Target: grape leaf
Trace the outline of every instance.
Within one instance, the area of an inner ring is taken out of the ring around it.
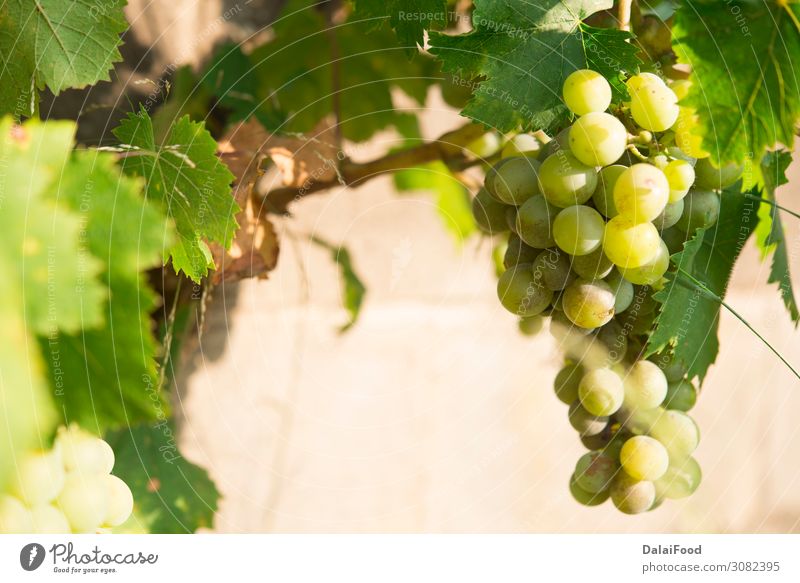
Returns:
[[[349,315],[348,321],[340,328],[340,332],[345,332],[354,326],[358,319],[366,292],[366,288],[354,268],[350,253],[345,247],[333,245],[317,236],[312,236],[312,241],[330,252],[333,260],[339,266],[342,279],[342,286],[343,304]]]
[[[756,242],[764,258],[772,252],[772,263],[768,283],[778,283],[779,291],[792,320],[797,324],[800,319],[800,314],[795,298],[790,274],[787,244],[784,233],[779,210],[774,206],[763,202],[758,209],[759,221],[756,231]],[[762,197],[777,203],[775,190],[780,186],[788,183],[785,173],[792,160],[791,154],[786,150],[773,152],[768,152],[762,160],[760,174],[763,180],[761,184]]]
[[[723,7],[719,2],[704,0],[684,0],[676,13],[673,28],[673,47],[681,63],[691,64],[693,85],[682,103],[695,109],[699,115],[698,134],[702,136],[703,146],[717,163],[742,162],[748,159],[760,160],[766,149],[779,142],[791,148],[800,113],[800,80],[797,74],[797,63],[800,58],[800,7],[796,3],[728,1]]]
[[[201,123],[191,122],[187,115],[175,123],[162,143],[157,144],[151,119],[143,108],[138,114],[130,114],[113,133],[133,155],[124,158],[123,167],[127,173],[145,177],[147,197],[161,202],[166,213],[174,220],[178,237],[177,243],[169,250],[176,273],[183,272],[197,283],[208,273],[208,269],[215,267],[206,239],[217,243],[228,249],[237,226],[235,216],[240,210],[231,194],[232,174],[216,155],[217,144]]]
[[[118,48],[121,42],[120,36],[127,28],[123,10],[124,0],[76,0],[68,2],[61,0],[6,0],[0,6],[0,114],[12,113],[17,117],[33,115],[33,88],[43,89],[47,86],[55,95],[68,88],[81,88],[101,80],[109,80],[109,71],[121,58]]]
[[[104,313],[105,325],[71,334],[50,334],[39,341],[53,381],[55,399],[68,421],[75,421],[87,428],[97,428],[98,433],[108,427],[126,424],[139,419],[154,419],[165,406],[159,395],[155,358],[157,347],[151,329],[149,314],[157,306],[156,297],[147,284],[143,271],[160,265],[164,247],[170,244],[172,234],[165,216],[152,204],[146,204],[141,195],[142,181],[121,175],[112,154],[78,150],[67,165],[52,197],[79,217],[83,228],[84,252],[102,263],[103,296],[98,302]]]
[[[646,351],[648,355],[670,349],[674,351],[675,358],[687,364],[690,378],[699,376],[701,383],[710,366],[715,360],[719,350],[718,330],[720,303],[687,281],[687,277],[672,269],[666,276],[668,283],[652,297],[663,304],[656,319],[654,330],[649,338]],[[673,255],[670,260],[676,267],[687,272],[720,298],[724,297],[734,264],[743,246],[758,224],[757,203],[739,192],[738,184],[723,192],[719,220],[715,226],[707,230],[700,230],[685,243],[682,251]]]
[[[582,20],[594,13],[612,6],[611,0],[545,0],[538,2],[511,2],[507,0],[475,0],[474,29],[466,34],[451,36],[440,33],[430,33],[431,52],[441,59],[445,70],[472,78],[484,77],[462,114],[501,131],[512,131],[518,128],[551,131],[566,119],[568,112],[562,101],[560,90],[566,77],[577,68],[593,68],[609,79],[619,92],[623,90],[620,74],[638,69],[637,49],[627,41],[629,33],[612,29],[598,29],[585,24]]]
[[[409,54],[415,54],[417,46],[423,47],[424,43],[424,31],[431,29],[433,25],[440,27],[445,24],[448,16],[446,0],[356,0],[355,5],[356,9],[354,17],[358,19],[374,19],[380,22],[387,20],[402,44],[407,47]]]
[[[118,530],[125,531],[140,530],[160,534],[173,534],[194,533],[198,528],[212,526],[214,512],[217,508],[219,493],[206,471],[183,458],[177,447],[174,427],[165,418],[152,425],[140,425],[124,429],[108,434],[105,439],[113,448],[116,458],[114,473],[130,486],[134,499],[134,516]]]

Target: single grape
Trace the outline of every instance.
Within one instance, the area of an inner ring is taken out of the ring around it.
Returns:
[[[651,164],[639,163],[628,168],[619,175],[614,187],[614,198],[616,209],[620,215],[636,223],[651,221],[657,217],[663,210],[669,199],[669,184],[663,172]]]
[[[606,350],[604,357],[606,364],[616,364],[622,361],[626,354],[628,346],[628,334],[616,321],[612,320],[600,328],[597,333],[597,338]]]
[[[686,380],[680,380],[668,383],[668,390],[665,398],[664,405],[667,409],[686,412],[692,409],[696,403],[697,397],[697,391],[693,384]]]
[[[620,451],[623,444],[630,437],[614,426],[608,426],[604,431],[599,434],[591,436],[581,436],[580,439],[583,445],[591,451],[599,451],[611,459],[618,460]]]
[[[516,217],[516,232],[524,242],[533,247],[540,249],[544,249],[555,245],[555,240],[553,236],[553,224],[560,209],[548,203],[544,196],[538,195],[528,200],[518,209]]]
[[[583,455],[577,462],[574,474],[576,483],[582,490],[592,493],[599,493],[609,489],[613,480],[619,469],[619,465],[616,460],[599,452],[590,452]]]
[[[677,159],[669,162],[663,170],[668,181],[670,190],[669,195],[669,202],[674,203],[682,199],[689,191],[695,181],[695,170],[691,163],[685,160]]]
[[[509,311],[519,316],[533,316],[539,314],[549,305],[552,298],[552,291],[534,277],[531,264],[521,264],[507,270],[498,278],[497,291],[501,304]]]
[[[688,457],[681,460],[672,460],[665,474],[655,482],[656,491],[659,497],[671,499],[678,499],[687,497],[694,493],[701,483],[702,477],[701,467],[693,457]]]
[[[637,514],[645,512],[651,509],[655,501],[656,493],[655,485],[650,481],[641,481],[634,478],[621,471],[617,475],[614,480],[609,491],[613,503],[617,509],[626,514]]]
[[[599,368],[587,372],[583,377],[579,385],[579,395],[582,406],[590,413],[597,416],[608,416],[614,414],[622,404],[624,396],[624,390],[622,380],[614,371],[606,368]]]
[[[631,102],[630,111],[635,122],[642,128],[656,132],[664,131],[672,127],[678,119],[679,109],[677,97],[671,89],[659,81],[659,83],[645,83],[630,92]]]
[[[34,529],[31,512],[20,500],[12,496],[0,494],[0,533],[5,534],[29,534],[34,532]]]
[[[574,476],[571,476],[569,484],[569,490],[575,500],[579,503],[585,506],[596,506],[606,501],[609,497],[609,493],[607,490],[599,493],[593,494],[582,489],[577,483]]]
[[[637,91],[643,87],[646,87],[652,85],[657,86],[661,85],[666,86],[663,80],[656,74],[648,72],[643,72],[633,76],[626,81],[626,85],[630,93]]]
[[[547,142],[539,158],[540,160],[544,160],[552,155],[562,151],[569,151],[569,127],[563,129],[551,140]]]
[[[541,250],[528,246],[518,235],[512,233],[509,237],[507,246],[503,258],[503,264],[506,269],[510,269],[515,266],[521,264],[528,264],[533,263]]]
[[[714,225],[717,221],[719,217],[720,207],[720,199],[718,194],[712,191],[692,190],[684,200],[684,211],[676,226],[687,235],[692,235],[698,228],[708,228]]]
[[[571,425],[581,436],[589,436],[601,433],[605,428],[608,423],[608,418],[595,416],[588,412],[581,406],[580,401],[576,401],[570,405],[568,413],[568,418]]]
[[[662,230],[661,236],[671,255],[679,252],[683,250],[683,246],[687,239],[687,235],[680,230],[677,226]]]
[[[574,205],[561,210],[553,222],[553,236],[558,247],[570,255],[577,256],[587,255],[600,248],[603,238],[605,223],[601,215],[595,210],[590,207],[582,205]]]
[[[527,336],[533,336],[538,334],[544,327],[545,319],[542,315],[537,315],[535,316],[525,317],[518,319],[518,328],[521,333]]]
[[[629,369],[624,377],[625,393],[625,406],[630,410],[648,410],[659,406],[665,400],[667,389],[667,381],[663,373],[654,363],[644,360],[637,360]]]
[[[617,270],[613,270],[608,276],[605,281],[611,288],[615,296],[614,312],[617,314],[626,311],[633,301],[634,297],[634,287],[629,281],[625,280]]]
[[[502,203],[519,206],[532,197],[540,193],[539,176],[539,162],[529,157],[520,156],[502,159],[500,163],[495,166],[496,172],[491,181],[485,180],[485,187],[492,196]]]
[[[662,410],[651,426],[649,433],[663,445],[669,453],[670,457],[674,459],[681,459],[690,455],[698,447],[700,436],[696,423],[685,413],[675,410]]]
[[[575,274],[571,272],[570,261],[567,255],[555,248],[543,250],[537,257],[533,264],[532,269],[535,277],[537,277],[552,291],[559,291],[564,289],[569,283],[575,279]]]
[[[21,460],[16,470],[12,472],[11,493],[15,495],[29,506],[46,504],[55,498],[63,486],[65,477],[61,452],[57,449],[48,451],[42,451],[26,455]]]
[[[628,167],[621,165],[612,165],[601,169],[598,175],[597,185],[592,196],[592,201],[599,212],[607,218],[612,218],[618,214],[613,195],[615,185],[619,177]]]
[[[518,208],[514,206],[510,205],[506,205],[505,208],[505,213],[504,213],[506,225],[506,229],[512,233],[516,233],[516,228],[517,214]]]
[[[108,511],[102,524],[107,527],[113,527],[118,526],[125,522],[130,516],[133,510],[134,499],[130,489],[125,482],[116,476],[112,475],[104,475],[102,478],[105,483],[108,497]]]
[[[620,452],[620,463],[627,474],[635,479],[651,481],[658,479],[665,473],[669,464],[669,456],[667,450],[660,441],[648,436],[638,435],[626,440]]]
[[[500,138],[498,134],[490,131],[485,133],[480,137],[466,145],[465,149],[477,158],[485,158],[494,154],[500,149]]]
[[[677,382],[684,379],[688,372],[688,366],[681,360],[676,359],[674,355],[664,354],[661,354],[651,357],[651,360],[661,369],[669,383]]]
[[[508,141],[504,146],[501,153],[502,158],[506,158],[516,156],[524,156],[536,158],[541,154],[544,144],[534,135],[522,133],[515,136]]]
[[[614,266],[612,262],[606,257],[600,246],[596,250],[586,255],[571,257],[571,266],[577,275],[585,279],[603,279],[610,273]]]
[[[506,216],[506,212],[510,207],[495,200],[488,192],[485,188],[481,188],[472,201],[471,207],[473,216],[478,227],[483,231],[491,235],[503,232],[508,230]]]
[[[633,284],[642,285],[652,285],[659,281],[665,274],[669,266],[669,251],[665,243],[662,240],[659,247],[659,252],[653,260],[642,266],[634,268],[624,268],[620,267],[619,271],[624,278]]]
[[[594,112],[601,112],[607,110],[612,99],[611,87],[604,77],[595,71],[587,69],[580,69],[570,74],[566,79],[563,85],[563,96],[565,104],[575,114],[581,116]]]
[[[578,390],[579,385],[584,373],[583,367],[577,363],[571,363],[565,365],[557,374],[554,381],[554,387],[555,393],[559,400],[568,405],[576,401],[579,397]]]
[[[114,454],[112,449],[105,441],[90,434],[76,425],[60,428],[56,440],[56,447],[60,449],[63,456],[64,467],[68,472],[77,471],[88,473],[110,473],[114,464]]]
[[[701,136],[693,132],[693,129],[699,126],[699,115],[692,108],[684,107],[679,107],[679,113],[677,121],[672,128],[675,135],[675,143],[680,150],[687,155],[696,159],[700,159],[708,157],[709,153],[703,149]]]
[[[64,513],[73,531],[77,533],[92,533],[100,526],[108,514],[109,502],[107,490],[103,475],[76,471],[67,474],[64,487],[57,499],[57,507]]]
[[[680,199],[675,202],[667,204],[661,214],[652,221],[660,232],[673,226],[676,224],[682,215],[684,210],[684,199]]]
[[[40,534],[71,534],[70,524],[62,512],[50,504],[33,507],[31,510],[31,517],[33,525],[33,532]]]
[[[610,286],[602,280],[589,281],[579,278],[565,288],[563,302],[564,313],[571,322],[580,327],[588,329],[593,329],[610,321],[614,314],[615,296]]]
[[[650,158],[649,163],[661,170],[664,171],[668,165],[669,161],[668,157],[663,154],[656,154]]]
[[[609,220],[604,231],[603,248],[606,255],[616,266],[629,268],[642,266],[654,259],[659,252],[661,240],[657,229],[651,222],[635,223],[621,216],[617,216]]]
[[[694,169],[696,174],[695,185],[697,189],[704,190],[722,190],[732,185],[742,176],[743,168],[740,164],[731,163],[718,168],[713,165],[709,158],[698,160]]]
[[[621,158],[627,147],[627,132],[623,124],[615,117],[607,113],[599,112],[591,112],[579,118],[571,127],[569,137],[570,149],[577,159],[589,166],[605,166],[615,163]]]
[[[539,171],[539,177],[542,193],[550,204],[562,208],[585,203],[592,195],[597,185],[597,171],[594,167],[583,164],[570,151],[559,151],[549,157],[543,162]]]

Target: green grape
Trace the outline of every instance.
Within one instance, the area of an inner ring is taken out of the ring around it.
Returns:
[[[633,76],[626,81],[626,85],[630,93],[650,85],[665,85],[664,81],[656,74],[648,72],[643,72]]]
[[[659,231],[660,232],[673,226],[676,224],[682,215],[684,210],[684,199],[680,199],[675,202],[667,204],[661,214],[652,221]]]
[[[11,492],[30,507],[47,503],[55,498],[63,486],[65,477],[62,458],[58,449],[45,452],[38,452],[25,456],[18,465],[16,471],[12,471]]]
[[[102,524],[108,513],[109,505],[108,493],[104,479],[104,475],[77,471],[68,473],[64,487],[57,499],[57,507],[64,513],[73,531],[77,533],[92,533]]]
[[[579,395],[582,406],[590,413],[597,416],[608,416],[614,414],[622,404],[624,396],[624,390],[622,380],[614,371],[606,368],[599,368],[590,371],[584,375],[579,384]]]
[[[534,135],[522,133],[512,137],[504,146],[501,153],[502,158],[506,158],[516,156],[524,156],[536,158],[541,154],[544,144]]]
[[[611,87],[604,77],[595,71],[587,69],[580,69],[570,74],[565,80],[562,91],[565,104],[575,115],[582,116],[594,112],[601,112],[607,110],[612,99]]]
[[[665,398],[664,405],[667,409],[686,412],[692,409],[696,403],[697,397],[697,391],[693,384],[686,380],[680,380],[668,383],[668,390]]]
[[[605,355],[605,359],[608,364],[616,364],[622,361],[626,354],[628,346],[628,334],[616,321],[612,320],[605,325],[601,327],[597,333],[597,338],[607,351]]]
[[[33,533],[34,529],[31,512],[21,501],[14,497],[0,494],[0,533],[5,534],[28,534]]]
[[[617,270],[613,270],[608,276],[605,281],[611,288],[615,296],[614,312],[617,314],[626,311],[633,301],[634,297],[634,287],[629,281],[625,280]]]
[[[674,459],[681,459],[690,455],[698,447],[700,436],[696,423],[685,413],[675,410],[662,410],[660,414],[655,420],[650,428],[649,434],[663,445],[669,453],[670,457]]]
[[[559,400],[568,405],[576,401],[579,397],[578,390],[579,385],[584,373],[583,367],[577,363],[571,363],[564,366],[557,374],[554,381],[554,387],[555,393]]]
[[[651,359],[663,372],[668,382],[673,383],[684,379],[688,372],[688,368],[684,362],[675,358],[674,355],[659,355],[651,358]]]
[[[581,436],[589,436],[599,434],[605,429],[608,422],[608,418],[595,416],[590,413],[583,408],[579,401],[575,401],[570,405],[568,413],[568,418],[571,425]]]
[[[614,163],[621,158],[627,147],[627,132],[623,124],[615,117],[607,113],[599,112],[591,112],[579,118],[571,127],[569,137],[570,149],[577,159],[589,166],[606,166]]]
[[[539,177],[542,193],[550,204],[562,208],[584,203],[590,199],[597,185],[597,171],[594,167],[583,164],[570,151],[559,151],[544,160],[539,171]]]
[[[694,109],[687,107],[679,107],[679,111],[678,118],[672,129],[675,135],[675,143],[680,150],[685,154],[695,159],[702,159],[708,157],[709,153],[702,148],[702,137],[693,131],[699,124],[700,120],[699,116]]]
[[[40,534],[71,534],[70,524],[62,512],[50,504],[33,507],[31,510],[31,517],[33,525],[33,532]]]
[[[678,227],[672,227],[662,231],[661,234],[662,239],[666,245],[671,255],[679,252],[683,250],[683,246],[688,237]]]
[[[637,480],[623,472],[619,472],[615,478],[609,491],[612,501],[616,508],[622,512],[628,514],[637,514],[645,512],[651,509],[655,501],[656,495],[655,485],[650,481]]]
[[[551,140],[546,144],[539,158],[541,160],[545,160],[552,155],[562,151],[569,152],[569,127],[562,130]]]
[[[665,170],[669,162],[669,160],[666,155],[662,154],[658,154],[651,157],[649,163],[653,165],[659,169],[663,171]]]
[[[592,199],[596,209],[607,218],[612,218],[618,214],[613,195],[615,185],[619,177],[628,167],[621,165],[612,165],[601,169],[598,175],[598,179],[597,186],[593,192]]]
[[[643,435],[638,435],[626,440],[620,452],[620,462],[626,473],[634,479],[641,480],[653,481],[661,477],[666,471],[669,464],[669,453],[659,440]]]
[[[59,428],[55,447],[60,448],[65,468],[68,472],[77,471],[88,473],[110,473],[114,465],[114,453],[110,446],[103,440],[94,436],[75,425]]]
[[[639,163],[628,168],[619,175],[614,187],[614,200],[617,211],[622,216],[636,223],[652,221],[662,212],[669,199],[669,185],[663,172],[651,164]]]
[[[516,221],[516,231],[523,241],[532,247],[543,249],[554,246],[555,242],[553,235],[553,224],[560,209],[548,203],[544,196],[538,195],[528,200],[517,210]]]
[[[481,188],[472,201],[471,207],[473,216],[478,227],[483,231],[491,235],[503,232],[508,230],[506,216],[506,212],[510,207],[495,200],[488,192],[485,188]]]
[[[620,449],[629,436],[620,430],[619,425],[616,426],[609,426],[602,432],[596,435],[588,436],[580,436],[580,440],[585,447],[591,451],[599,451],[608,457],[618,461]]]
[[[672,90],[659,80],[658,82],[645,82],[630,92],[631,101],[630,110],[634,121],[642,128],[655,132],[660,132],[669,129],[676,123],[680,111],[677,102],[677,98]]]
[[[676,225],[680,230],[691,236],[698,228],[708,228],[714,225],[717,221],[719,217],[720,207],[720,200],[719,195],[712,191],[694,190],[687,195],[684,201],[685,206],[683,214]]]
[[[688,457],[679,461],[672,460],[665,474],[655,482],[656,492],[660,498],[679,499],[687,497],[694,493],[701,483],[702,477],[701,467],[693,457]]]
[[[571,266],[577,275],[585,279],[603,279],[610,273],[614,266],[612,262],[605,256],[600,246],[596,250],[586,255],[571,257]]]
[[[532,269],[535,277],[538,277],[551,291],[559,291],[564,289],[575,277],[571,270],[570,261],[567,255],[557,249],[553,248],[542,251],[537,257],[533,264]]]
[[[668,384],[663,372],[652,362],[645,360],[637,360],[629,369],[624,379],[625,391],[625,407],[631,410],[645,410],[657,408],[665,400]]]
[[[531,264],[520,264],[504,272],[498,279],[497,291],[501,304],[509,311],[519,316],[531,316],[539,314],[549,305],[552,298],[552,291],[534,277]]]
[[[666,272],[669,266],[669,251],[665,243],[661,241],[658,255],[650,262],[642,266],[634,268],[624,268],[620,267],[619,271],[624,278],[633,284],[642,285],[652,285],[659,281]]]
[[[695,186],[699,189],[706,190],[722,190],[735,183],[742,175],[743,171],[743,167],[735,163],[728,164],[718,168],[713,165],[709,158],[705,158],[698,161],[694,169],[696,174]]]
[[[600,248],[602,242],[605,223],[601,215],[591,207],[580,205],[575,205],[561,210],[553,223],[553,236],[558,247],[570,255],[577,256],[587,255]]]
[[[518,235],[512,233],[509,237],[507,247],[503,259],[503,266],[508,269],[520,264],[528,264],[533,263],[541,250],[528,246]]]
[[[539,174],[539,162],[529,157],[520,156],[502,159],[495,167],[495,173],[490,182],[487,175],[484,186],[490,194],[500,202],[511,205],[519,206],[532,197],[540,193]]]
[[[492,251],[492,260],[496,277],[499,277],[506,269],[506,267],[503,263],[504,257],[508,250],[508,242],[500,240],[494,245]]]
[[[500,138],[496,132],[486,132],[480,137],[466,145],[465,149],[477,158],[485,158],[497,152],[500,148]]]
[[[642,266],[654,259],[659,252],[661,240],[657,229],[651,222],[635,223],[620,216],[609,219],[605,229],[603,243],[603,248],[606,255],[616,266],[629,268]]]
[[[674,203],[683,198],[689,191],[695,181],[695,170],[691,163],[685,160],[677,159],[669,162],[663,170],[668,181],[670,190],[669,197],[669,202]]]
[[[675,94],[679,101],[684,99],[687,97],[692,83],[687,79],[681,79],[679,80],[673,80],[669,85]]]
[[[579,503],[585,506],[596,506],[606,501],[609,496],[608,490],[595,494],[585,491],[576,484],[575,476],[571,476],[569,484],[569,490],[575,500]]]
[[[130,489],[125,482],[116,476],[112,475],[105,475],[101,477],[105,483],[108,499],[108,510],[103,521],[103,526],[108,527],[113,527],[118,526],[125,522],[130,516],[133,510],[134,499]]]
[[[541,315],[537,315],[535,316],[525,317],[518,319],[518,328],[521,333],[527,336],[533,336],[539,333],[543,329],[545,318]]]
[[[518,208],[514,206],[508,205],[505,208],[505,213],[504,213],[506,225],[506,230],[516,234],[516,228],[517,214]]]
[[[590,281],[579,278],[565,288],[563,302],[563,310],[569,321],[582,328],[591,329],[601,326],[610,321],[614,314],[615,297],[611,287],[605,282],[601,280]]]
[[[619,469],[619,465],[616,460],[599,452],[590,452],[583,455],[577,462],[574,474],[576,484],[584,491],[596,494],[605,491],[609,489],[613,480]]]

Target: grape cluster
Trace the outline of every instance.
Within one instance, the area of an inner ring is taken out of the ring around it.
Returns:
[[[677,104],[689,88],[687,80],[668,84],[652,73],[637,74],[626,81],[630,102],[611,107],[612,91],[608,82],[596,71],[578,70],[565,79],[563,101],[577,119],[552,139],[540,133],[515,135],[503,148],[501,158],[486,174],[484,186],[473,199],[473,214],[480,228],[489,234],[505,234],[497,288],[501,305],[518,316],[522,333],[535,334],[550,320],[550,330],[565,347],[569,361],[556,379],[556,395],[569,406],[569,420],[590,452],[580,458],[569,487],[577,501],[593,506],[610,497],[619,510],[630,514],[649,510],[665,499],[690,495],[700,482],[700,468],[691,456],[699,437],[696,424],[684,413],[695,404],[697,390],[686,377],[686,367],[665,354],[654,356],[655,362],[643,359],[646,336],[658,311],[652,292],[663,287],[670,258],[697,229],[713,227],[719,216],[721,190],[738,180],[743,170],[738,166],[714,167],[690,130],[697,120],[693,111]]]
[[[83,431],[76,425],[60,428],[52,450],[28,453],[15,468],[8,493],[0,493],[0,533],[17,533],[59,534],[107,532],[126,521],[133,510],[133,496],[128,486],[119,478],[111,474],[115,461],[114,453],[106,442]]]

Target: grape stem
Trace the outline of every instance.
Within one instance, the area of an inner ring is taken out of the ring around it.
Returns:
[[[772,206],[784,212],[797,218],[800,218],[800,213],[788,209],[769,199],[761,197],[747,193],[745,193],[744,197],[754,200],[762,202]]]
[[[627,145],[627,149],[636,157],[643,162],[649,162],[649,158],[641,153],[635,144],[632,143]]]
[[[783,356],[780,352],[776,349],[745,319],[734,309],[721,298],[711,290],[702,282],[697,279],[681,267],[677,267],[677,272],[693,283],[697,290],[703,292],[706,296],[715,301],[725,308],[741,322],[775,354],[798,379],[800,379],[800,374]]]

